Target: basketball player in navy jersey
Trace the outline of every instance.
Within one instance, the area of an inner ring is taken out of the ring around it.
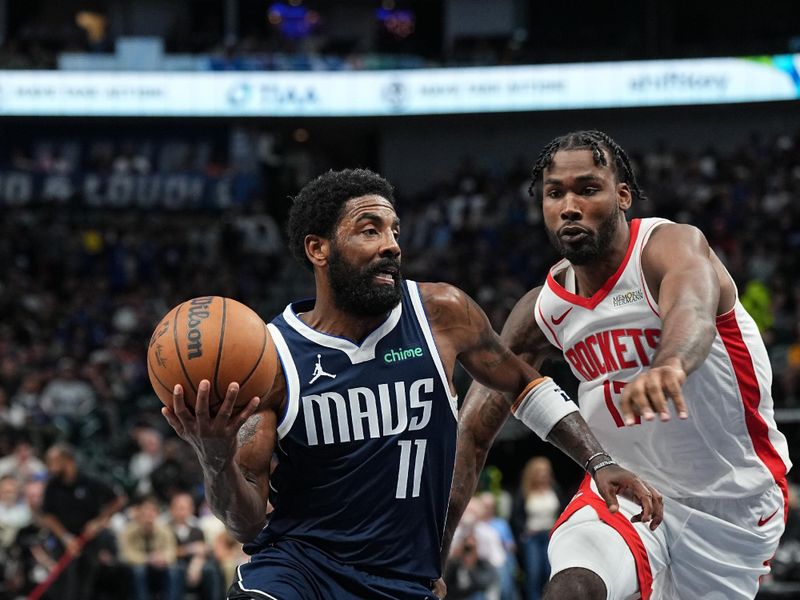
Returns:
[[[563,355],[579,382],[580,411],[603,445],[623,464],[656,485],[664,497],[663,521],[657,531],[624,518],[639,510],[621,497],[619,512],[612,515],[588,478],[555,525],[548,549],[553,575],[544,598],[599,600],[698,598],[752,600],[783,532],[786,512],[786,473],[791,465],[786,440],[776,427],[770,393],[771,373],[767,353],[755,323],[738,301],[735,283],[698,229],[658,218],[625,220],[625,212],[643,195],[625,152],[605,132],[578,131],[556,138],[543,149],[533,169],[531,193],[540,190],[546,233],[563,258],[551,268],[544,285],[530,291],[516,304],[503,329],[502,340],[537,368],[546,357]],[[462,406],[456,470],[444,549],[471,494],[490,444],[508,414],[506,400],[490,389],[474,383]]]
[[[457,399],[453,392],[452,376],[456,360],[477,380],[506,394],[519,416],[592,473],[611,510],[617,510],[617,492],[631,493],[643,507],[636,519],[658,523],[661,509],[659,493],[607,458],[571,402],[552,381],[543,377],[503,346],[481,309],[462,291],[443,283],[417,283],[401,278],[398,218],[394,208],[393,189],[384,179],[366,169],[326,173],[304,187],[294,201],[289,220],[291,250],[315,274],[316,298],[291,304],[267,326],[279,353],[281,368],[271,391],[261,401],[254,397],[242,412],[232,413],[238,386],[232,384],[216,417],[208,416],[208,381],[201,382],[194,414],[186,408],[179,385],[174,393],[174,410],[163,410],[170,425],[195,449],[203,469],[209,506],[253,557],[239,569],[228,599],[325,600],[431,599],[444,594],[439,558],[456,451]],[[266,515],[268,497],[275,510]],[[278,463],[271,473],[273,453]]]

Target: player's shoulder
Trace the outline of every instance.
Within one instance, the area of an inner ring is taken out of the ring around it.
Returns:
[[[530,290],[519,299],[509,315],[501,331],[501,339],[512,351],[522,356],[531,364],[538,367],[542,361],[556,356],[555,349],[550,343],[536,320],[536,305],[546,286],[539,286]]]
[[[689,245],[706,243],[706,238],[702,231],[694,225],[672,222],[668,221],[657,224],[650,235],[647,244],[645,248],[655,249],[668,248],[673,244]]]
[[[524,294],[516,303],[512,309],[507,319],[504,329],[504,333],[509,329],[517,331],[523,330],[526,331],[534,327],[538,327],[535,318],[535,307],[541,295],[545,288],[544,286],[537,286]]]
[[[441,310],[455,310],[471,300],[467,294],[462,290],[454,285],[442,282],[418,282],[418,287],[421,299],[426,309],[435,307]]]

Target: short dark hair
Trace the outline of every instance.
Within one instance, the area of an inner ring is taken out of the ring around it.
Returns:
[[[53,452],[57,453],[61,457],[66,458],[74,462],[77,462],[77,452],[74,446],[66,442],[55,442],[48,450],[48,452]]]
[[[394,206],[394,188],[386,179],[367,169],[347,169],[338,171],[331,170],[319,176],[304,186],[293,201],[289,216],[287,229],[290,249],[295,257],[309,269],[313,267],[305,253],[305,239],[307,235],[316,235],[331,239],[340,220],[343,205],[349,200],[367,195],[377,195],[386,199]]]
[[[534,164],[531,175],[531,183],[529,187],[530,196],[535,196],[535,188],[545,168],[551,166],[554,154],[561,150],[567,150],[588,149],[592,151],[595,165],[600,166],[606,166],[608,162],[601,148],[606,149],[612,159],[614,168],[618,181],[628,184],[635,199],[642,200],[647,200],[637,181],[629,159],[624,150],[607,133],[597,130],[582,130],[568,133],[553,139],[542,149]]]

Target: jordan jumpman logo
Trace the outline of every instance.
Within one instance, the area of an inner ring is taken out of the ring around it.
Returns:
[[[309,384],[313,384],[318,378],[324,375],[325,376],[335,379],[337,375],[328,373],[324,371],[321,365],[321,355],[317,353],[317,361],[312,378],[309,382]]]

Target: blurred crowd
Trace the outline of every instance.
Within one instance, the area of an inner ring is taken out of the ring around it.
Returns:
[[[51,206],[5,207],[0,229],[0,261],[5,266],[0,288],[0,588],[8,599],[24,595],[44,580],[89,525],[88,566],[74,560],[55,586],[70,586],[69,569],[89,569],[100,590],[95,597],[158,594],[161,598],[204,597],[204,589],[222,589],[243,555],[203,505],[202,477],[191,449],[173,436],[161,416],[147,377],[144,350],[154,324],[176,303],[194,296],[216,294],[235,297],[254,307],[267,320],[289,300],[310,293],[310,278],[289,256],[279,238],[284,212],[256,199],[222,212],[187,213],[112,209],[74,210],[68,202]],[[800,134],[772,137],[753,135],[733,151],[675,149],[661,143],[631,157],[648,200],[634,207],[631,217],[657,215],[699,226],[734,277],[742,299],[760,327],[773,361],[776,407],[797,407],[800,400],[800,285],[794,276],[800,265],[800,163]],[[474,296],[499,329],[512,306],[527,289],[539,284],[555,258],[544,233],[538,201],[527,194],[530,157],[500,168],[468,160],[450,177],[413,196],[398,193],[406,277],[453,282]],[[452,598],[535,599],[547,574],[545,540],[565,498],[544,458],[515,473],[505,472],[507,485],[473,501],[454,545],[447,576]],[[93,480],[95,506],[84,521],[64,519],[61,529],[46,518],[53,486],[70,487],[58,462],[71,453],[69,444],[77,448],[77,470]],[[800,541],[778,553],[775,571],[800,580]],[[96,521],[108,508],[113,514]]]

